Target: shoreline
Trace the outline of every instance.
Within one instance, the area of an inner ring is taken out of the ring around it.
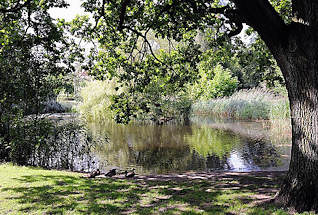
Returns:
[[[223,171],[218,171],[214,172],[188,172],[180,173],[158,174],[140,174],[136,173],[136,175],[129,180],[139,180],[162,181],[167,181],[172,180],[176,181],[197,180],[220,180],[230,178],[232,179],[248,177],[265,178],[271,179],[284,177],[287,173],[287,171],[257,171],[245,172]],[[103,174],[95,177],[97,179],[101,179],[105,178],[110,179],[110,178],[117,179],[126,179],[124,174],[118,174],[112,177],[107,177]],[[79,173],[84,175],[88,173],[86,173]]]

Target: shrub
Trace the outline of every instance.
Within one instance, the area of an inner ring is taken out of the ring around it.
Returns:
[[[196,84],[187,87],[191,98],[198,98],[201,100],[208,100],[208,99],[221,97],[228,96],[232,95],[234,93],[238,86],[238,81],[236,77],[233,77],[228,69],[224,69],[221,65],[217,65],[213,70],[214,71],[209,71],[201,70],[200,74],[201,78],[198,80]],[[211,77],[211,73],[213,77],[212,79]]]

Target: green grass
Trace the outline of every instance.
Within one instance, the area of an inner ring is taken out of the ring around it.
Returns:
[[[233,96],[203,101],[199,101],[192,105],[192,113],[196,115],[201,114],[207,114],[216,116],[222,118],[227,118],[249,120],[266,120],[289,119],[290,114],[289,110],[289,106],[288,99],[284,97],[278,97],[266,90],[258,88],[254,89],[246,90],[239,91],[232,95]]]
[[[0,214],[287,214],[287,212],[268,203],[259,204],[258,202],[275,194],[278,179],[258,176],[228,176],[205,180],[174,180],[162,181],[146,179],[117,179],[99,178],[93,179],[81,178],[79,173],[50,170],[28,167],[19,167],[8,164],[1,164],[0,169]]]

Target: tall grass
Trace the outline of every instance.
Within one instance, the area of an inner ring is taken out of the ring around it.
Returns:
[[[219,117],[223,118],[227,118],[249,120],[265,120],[272,119],[270,120],[281,119],[288,119],[290,115],[289,108],[289,103],[287,98],[275,95],[269,91],[261,88],[254,88],[256,89],[243,90],[236,92],[232,96],[204,101],[199,101],[192,105],[192,114],[196,115],[205,114],[213,115]]]
[[[110,97],[117,94],[120,90],[116,91],[117,84],[115,80],[109,81],[100,81],[97,80],[93,81],[86,82],[85,87],[81,88],[80,95],[82,99],[81,103],[77,106],[77,110],[80,114],[84,118],[89,121],[105,121],[109,120],[113,118],[113,114],[109,107],[111,103],[110,101]]]

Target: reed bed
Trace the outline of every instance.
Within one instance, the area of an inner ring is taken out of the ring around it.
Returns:
[[[260,88],[254,88],[256,89],[242,90],[235,93],[231,96],[204,101],[198,101],[192,105],[192,114],[197,115],[212,115],[217,117],[224,118],[247,120],[266,120],[285,119],[289,119],[290,114],[289,107],[289,103],[287,97],[278,96],[268,90]]]

